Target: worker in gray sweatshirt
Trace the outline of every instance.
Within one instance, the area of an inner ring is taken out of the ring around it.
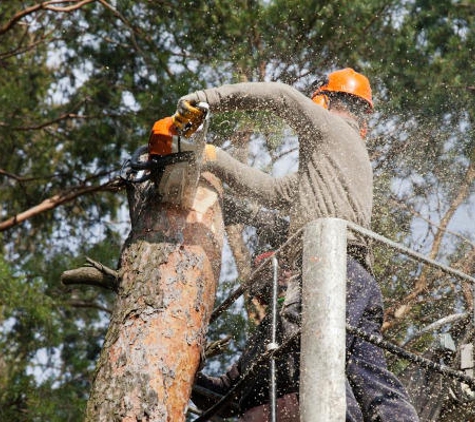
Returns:
[[[287,84],[270,82],[238,83],[199,91],[182,97],[178,103],[178,130],[191,122],[195,128],[203,116],[197,104],[206,101],[212,113],[220,113],[250,110],[270,112],[283,119],[298,134],[299,148],[299,166],[297,172],[277,178],[239,161],[221,149],[208,144],[205,150],[205,169],[215,174],[237,194],[257,200],[262,206],[280,211],[290,217],[289,235],[294,234],[307,223],[318,218],[331,217],[344,219],[369,230],[371,221],[373,193],[373,176],[371,164],[364,140],[368,116],[373,110],[371,87],[367,77],[349,68],[330,73],[317,87],[311,99]],[[412,422],[419,420],[403,386],[387,368],[383,350],[353,335],[347,335],[347,421],[371,421]],[[347,323],[380,337],[383,318],[383,302],[379,286],[372,275],[369,245],[363,236],[348,232],[347,297]],[[241,412],[245,412],[268,403],[268,397],[264,392],[260,380],[256,378],[254,386],[248,384],[240,397]],[[281,318],[291,320],[300,312],[299,286],[289,286],[288,295],[280,311]],[[298,275],[302,262],[302,242],[297,242],[285,258]],[[278,394],[281,398],[290,393],[298,393],[298,377],[291,376],[292,384],[278,387]],[[201,375],[202,383],[209,387],[213,385],[213,380]],[[233,376],[224,380],[227,386],[236,382],[236,370]],[[239,362],[248,362],[248,357],[243,356]],[[222,387],[223,378],[214,380]],[[238,374],[246,368],[238,367]],[[298,349],[294,355],[298,362]]]

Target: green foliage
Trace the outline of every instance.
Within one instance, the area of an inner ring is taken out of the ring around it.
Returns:
[[[377,111],[371,121],[370,149],[375,171],[375,202],[373,222],[375,231],[429,254],[439,233],[445,233],[435,255],[446,262],[470,269],[475,235],[467,226],[469,205],[473,202],[473,183],[464,179],[475,152],[474,129],[475,88],[474,84],[475,10],[471,2],[379,0],[283,0],[263,1],[161,2],[120,0],[113,3],[115,10],[96,1],[71,12],[39,9],[2,30],[20,8],[40,2],[0,2],[0,144],[0,214],[3,220],[29,209],[49,198],[84,187],[97,186],[116,176],[125,157],[146,141],[153,121],[174,112],[178,97],[195,89],[243,80],[277,80],[290,83],[307,93],[313,80],[336,67],[351,66],[371,77]],[[123,194],[98,192],[86,195],[2,232],[0,322],[0,420],[80,420],[88,389],[89,377],[101,345],[107,314],[114,297],[93,289],[64,289],[58,284],[62,271],[83,264],[85,254],[115,269],[127,219]],[[429,283],[408,314],[387,333],[388,338],[400,342],[411,332],[456,309],[466,311],[469,301],[453,280],[441,279],[436,273],[428,273]],[[237,113],[212,119],[215,143],[227,145],[236,129],[261,132],[250,140],[264,145],[273,164],[287,141],[281,123],[253,113]],[[388,307],[398,307],[424,269],[379,247],[375,249],[377,275],[383,287]],[[222,358],[221,367],[233,359],[232,354],[242,346],[246,321],[238,308],[209,332],[214,339],[231,332],[237,340],[231,354]],[[431,344],[426,336],[413,346],[422,351]],[[460,203],[453,203],[466,187],[468,191]],[[234,287],[222,285],[221,297]],[[38,365],[38,356],[46,357],[46,366]],[[464,231],[464,236],[451,236],[450,231]],[[451,224],[440,228],[446,215]]]
[[[0,260],[0,287],[3,293],[0,303],[0,320],[2,327],[0,337],[0,347],[2,354],[0,361],[0,416],[2,420],[34,421],[38,420],[59,421],[80,421],[87,396],[90,378],[100,351],[106,325],[105,313],[99,309],[110,307],[114,298],[92,289],[84,291],[75,290],[66,291],[58,286],[61,269],[78,264],[62,255],[51,258],[50,262],[38,264],[34,269],[53,278],[48,280],[30,273],[15,275],[4,260]],[[96,248],[96,252],[101,256],[101,251]]]

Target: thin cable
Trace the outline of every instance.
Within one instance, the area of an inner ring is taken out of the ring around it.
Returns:
[[[472,277],[460,271],[442,264],[420,253],[416,252],[409,248],[403,246],[367,229],[348,221],[346,221],[348,229],[349,229],[371,239],[375,240],[380,243],[384,244],[393,249],[403,253],[419,261],[423,262],[459,278],[470,282],[475,286],[475,279]]]
[[[443,375],[448,376],[466,384],[471,388],[475,390],[475,378],[471,377],[460,371],[455,370],[447,366],[439,364],[408,351],[400,347],[386,341],[376,336],[367,333],[360,329],[347,324],[346,328],[349,333],[356,335],[372,344],[384,349],[402,358],[406,359],[427,369],[435,370]]]

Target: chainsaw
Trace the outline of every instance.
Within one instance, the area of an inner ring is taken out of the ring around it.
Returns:
[[[121,177],[129,183],[141,183],[151,180],[157,187],[162,202],[178,205],[189,209],[194,199],[203,161],[203,153],[206,143],[206,137],[210,121],[209,107],[207,103],[201,102],[195,106],[203,112],[204,118],[202,124],[192,135],[187,135],[187,125],[180,132],[174,124],[176,116],[166,117],[155,122],[147,145],[139,147],[124,164],[121,171]]]

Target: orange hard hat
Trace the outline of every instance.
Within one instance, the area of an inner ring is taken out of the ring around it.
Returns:
[[[312,100],[319,105],[328,108],[328,99],[327,95],[331,95],[331,93],[344,93],[352,95],[362,99],[368,104],[370,113],[373,109],[372,92],[369,80],[363,75],[350,68],[346,68],[341,70],[336,71],[329,74],[327,79],[323,83],[312,95]]]
[[[167,155],[171,153],[172,149],[173,141],[174,137],[178,136],[178,133],[173,121],[172,117],[165,117],[155,122],[151,131],[148,143],[149,154],[154,155]]]

